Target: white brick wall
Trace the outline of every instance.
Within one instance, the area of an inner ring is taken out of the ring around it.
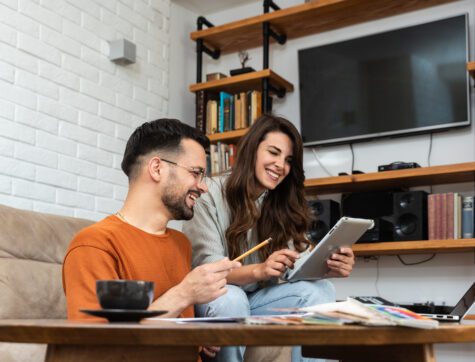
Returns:
[[[126,141],[134,129],[145,121],[166,116],[168,108],[169,32],[170,0],[0,0],[0,203],[21,208],[98,220],[120,208],[127,192],[127,179],[119,168]],[[126,66],[118,66],[108,60],[109,41],[125,38],[137,44],[137,63]]]

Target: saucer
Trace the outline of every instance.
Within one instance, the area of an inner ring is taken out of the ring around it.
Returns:
[[[106,318],[110,322],[138,322],[142,319],[156,316],[161,315],[166,313],[168,311],[158,310],[147,310],[107,309],[80,309],[81,312],[95,316]]]

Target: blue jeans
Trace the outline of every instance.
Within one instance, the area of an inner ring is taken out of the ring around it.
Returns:
[[[224,295],[213,301],[207,304],[196,305],[195,308],[197,316],[202,317],[245,317],[251,315],[261,315],[278,314],[280,313],[268,309],[275,308],[302,307],[331,302],[335,301],[335,290],[333,284],[327,280],[321,280],[319,281],[303,281],[292,283],[279,284],[271,286],[249,293],[247,293],[237,286],[233,285],[227,285],[228,292]],[[214,360],[218,362],[239,362],[243,361],[245,347],[241,346],[231,347],[222,347]],[[316,361],[313,359],[309,359],[301,357],[301,346],[292,348],[292,362],[304,362]]]

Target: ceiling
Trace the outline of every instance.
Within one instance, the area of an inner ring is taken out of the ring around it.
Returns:
[[[254,2],[263,2],[258,0],[172,0],[172,2],[177,4],[189,10],[201,15],[205,15],[216,12],[232,8],[237,6]]]

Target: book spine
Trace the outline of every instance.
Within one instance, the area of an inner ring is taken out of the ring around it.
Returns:
[[[241,106],[241,111],[239,128],[246,128],[248,127],[247,120],[247,108],[248,110],[247,101],[247,95],[245,92],[241,92],[240,94]]]
[[[454,211],[455,204],[454,199],[454,193],[448,193],[446,197],[447,203],[446,214],[447,232],[446,238],[449,239],[454,239],[454,216],[455,218]]]
[[[225,94],[224,92],[220,92],[220,96],[219,109],[218,114],[219,112],[218,127],[218,132],[220,133],[224,131],[224,109],[225,105],[224,104]]]
[[[211,128],[212,132],[210,133],[217,133],[218,131],[218,102],[216,101],[212,101],[211,110],[212,111],[211,120],[212,123]]]
[[[230,121],[229,130],[234,130],[235,128],[235,107],[234,96],[231,95],[229,99],[230,101],[230,118],[229,116]]]
[[[440,239],[444,239],[443,240],[447,239],[447,194],[441,194],[441,200],[440,205],[441,203],[440,220],[441,230],[440,235]]]
[[[237,150],[236,149],[236,145],[234,144],[230,144],[229,147],[229,157],[230,165],[231,169],[233,167],[235,163],[235,159]]]
[[[435,194],[435,214],[434,218],[435,222],[435,228],[434,239],[437,240],[443,239],[441,234],[442,230],[441,205],[441,200],[442,194]]]
[[[211,134],[212,132],[212,100],[208,100],[206,104],[206,134]]]
[[[241,104],[240,93],[234,95],[234,128],[232,129],[237,129],[241,128],[240,124],[241,114]]]
[[[461,234],[459,232],[460,219],[460,215],[459,210],[461,210],[460,196],[458,193],[454,193],[454,206],[453,211],[454,215],[453,234],[453,239],[459,239],[461,238]]]
[[[224,101],[224,108],[223,113],[224,121],[224,126],[223,130],[225,131],[229,131],[230,129],[230,125],[231,109],[230,98],[225,98]]]
[[[462,207],[462,230],[463,238],[474,238],[474,212],[473,208],[474,198],[473,196],[467,196],[463,198]]]
[[[196,94],[196,114],[195,127],[199,130],[204,133],[206,133],[206,108],[205,95],[205,91],[198,91]]]
[[[211,166],[211,172],[213,176],[219,172],[218,160],[217,147],[215,144],[211,144],[213,145],[210,145]]]
[[[431,240],[436,240],[436,221],[435,216],[436,206],[435,202],[436,194],[432,194],[428,196],[428,239]]]

